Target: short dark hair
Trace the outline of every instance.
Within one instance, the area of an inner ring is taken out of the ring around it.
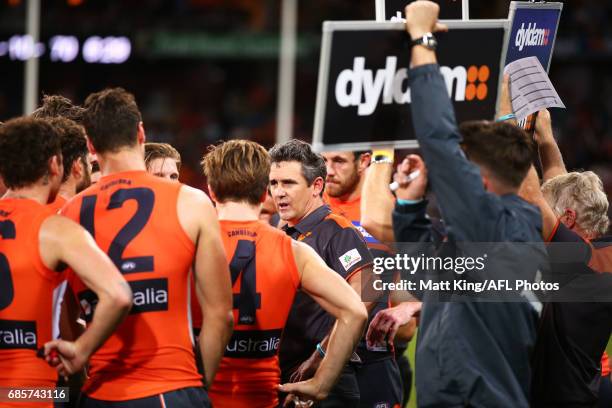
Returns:
[[[134,147],[137,143],[138,126],[142,119],[141,115],[133,95],[122,88],[110,88],[99,92],[91,94],[86,98],[84,105],[85,110],[83,121],[89,139],[98,153],[116,152],[125,147]]]
[[[81,160],[85,166],[88,152],[86,136],[84,128],[72,120],[62,117],[54,117],[47,120],[56,130],[59,135],[61,144],[62,157],[64,168],[64,173],[62,182],[66,181],[70,175],[71,170],[73,163],[77,160]]]
[[[469,121],[461,124],[459,129],[463,138],[462,147],[469,159],[478,164],[486,167],[498,180],[511,187],[516,188],[520,187],[533,161],[535,148],[533,141],[524,130],[515,125],[505,122]]]
[[[254,142],[246,140],[231,140],[216,146],[212,146],[202,160],[203,171],[212,190],[219,202],[234,201],[245,201],[253,205],[258,205],[268,186],[270,170],[270,158],[267,151],[260,145]]]
[[[41,119],[59,117],[64,117],[80,124],[82,120],[85,109],[72,103],[69,98],[59,95],[44,95],[42,101],[42,105],[31,114],[32,117]]]
[[[355,160],[359,160],[362,155],[367,154],[371,154],[372,151],[370,150],[364,150],[360,151],[353,151],[354,157]]]
[[[181,157],[179,152],[171,145],[167,143],[147,142],[149,143],[145,143],[145,163],[148,168],[151,161],[160,158],[164,159],[169,158],[175,161],[177,165],[177,170],[181,171],[180,170],[181,164]]]
[[[35,183],[47,174],[49,160],[56,154],[61,161],[61,149],[60,138],[54,127],[45,120],[28,117],[23,117],[10,120],[0,127],[0,174],[6,186],[11,189],[26,187]]]
[[[276,144],[269,152],[272,163],[286,162],[295,161],[301,163],[302,174],[310,187],[316,178],[321,177],[324,181],[327,175],[327,171],[325,161],[322,156],[312,151],[310,144],[297,139],[292,139],[283,144]]]

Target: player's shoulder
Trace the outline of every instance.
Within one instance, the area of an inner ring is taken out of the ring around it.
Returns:
[[[178,205],[180,210],[185,210],[190,211],[190,209],[207,208],[214,208],[211,200],[207,194],[203,191],[194,187],[183,184],[173,183],[178,184],[179,188],[178,193]]]
[[[325,217],[323,221],[325,228],[329,230],[333,234],[342,231],[352,231],[357,234],[361,234],[359,232],[353,224],[348,218],[332,212]]]
[[[263,221],[259,221],[259,228],[261,236],[273,237],[285,240],[286,239],[292,240],[283,230],[274,227],[268,223]]]
[[[0,200],[0,220],[4,218],[18,219],[29,224],[36,220],[54,215],[56,213],[50,207],[41,204],[33,200],[20,200]]]
[[[51,212],[44,218],[41,224],[41,232],[45,232],[58,237],[64,236],[68,233],[73,233],[73,232],[81,229],[79,225],[75,222],[69,218],[65,216],[57,214]]]

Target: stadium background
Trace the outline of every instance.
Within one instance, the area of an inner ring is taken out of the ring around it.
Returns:
[[[281,0],[41,0],[41,40],[46,43],[55,35],[75,36],[81,45],[89,37],[126,36],[132,44],[129,58],[121,64],[86,63],[80,54],[71,62],[52,61],[49,50],[40,58],[39,88],[41,93],[62,94],[81,104],[87,94],[107,86],[121,86],[135,94],[143,114],[148,140],[168,142],[177,147],[183,157],[182,181],[198,187],[205,186],[198,164],[207,145],[229,138],[249,138],[270,147],[275,141],[279,33]],[[597,0],[565,0],[550,74],[553,82],[566,105],[566,110],[553,110],[553,124],[568,169],[593,169],[603,180],[609,197],[612,192],[612,23],[612,2]],[[374,19],[374,0],[308,0],[299,2],[294,124],[294,137],[310,141],[313,123],[321,27],[323,20],[355,20]],[[10,37],[25,33],[26,0],[0,0],[0,121],[22,114],[24,63],[8,48]],[[506,18],[510,0],[470,0],[470,18]]]

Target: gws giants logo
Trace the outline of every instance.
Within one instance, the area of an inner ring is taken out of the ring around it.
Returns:
[[[521,52],[525,46],[529,47],[536,46],[547,46],[549,42],[550,36],[550,29],[545,29],[537,28],[537,23],[529,23],[526,29],[525,27],[525,23],[521,23],[521,28],[517,30],[515,41],[515,45]]]
[[[410,90],[407,84],[408,72],[406,68],[397,69],[397,57],[391,56],[386,58],[385,68],[376,70],[365,69],[365,57],[355,57],[352,69],[346,69],[340,72],[335,84],[335,97],[338,104],[342,107],[358,107],[358,116],[369,116],[374,112],[382,96],[382,103],[386,105],[393,104],[407,104],[411,102]],[[459,102],[485,99],[488,93],[487,82],[490,76],[490,69],[486,66],[471,66],[467,68],[463,66],[449,67],[443,66],[439,69],[444,78],[447,88],[450,97]]]

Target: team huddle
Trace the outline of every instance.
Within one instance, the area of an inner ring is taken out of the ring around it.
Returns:
[[[531,298],[521,302],[443,302],[432,293],[364,292],[372,283],[374,259],[395,256],[394,242],[428,243],[439,253],[457,253],[456,242],[536,243],[547,260],[546,242],[569,242],[580,248],[581,257],[568,265],[578,273],[599,278],[597,287],[612,288],[612,240],[608,235],[608,201],[598,177],[593,172],[567,173],[552,134],[549,112],[539,112],[534,139],[517,126],[511,110],[508,79],[504,80],[497,121],[466,122],[458,128],[432,44],[417,41],[445,28],[437,22],[438,6],[428,1],[416,1],[406,8],[406,28],[412,40],[410,82],[414,125],[422,155],[410,154],[394,168],[393,150],[315,153],[309,144],[295,139],[267,150],[251,140],[229,140],[204,151],[201,164],[209,194],[180,183],[181,155],[168,143],[147,143],[143,119],[133,94],[117,87],[90,94],[81,107],[60,96],[47,96],[36,112],[0,124],[0,387],[17,388],[68,386],[79,407],[336,407],[393,408],[405,406],[410,392],[412,372],[404,353],[418,323],[416,386],[419,407],[593,407],[612,387],[605,348],[612,330],[612,307],[610,302],[546,302],[538,309]],[[0,402],[0,406],[54,406],[53,402]],[[533,165],[536,144],[541,158],[543,185]],[[387,283],[402,277],[392,271],[380,277]],[[432,195],[436,203],[435,216],[427,208]]]

